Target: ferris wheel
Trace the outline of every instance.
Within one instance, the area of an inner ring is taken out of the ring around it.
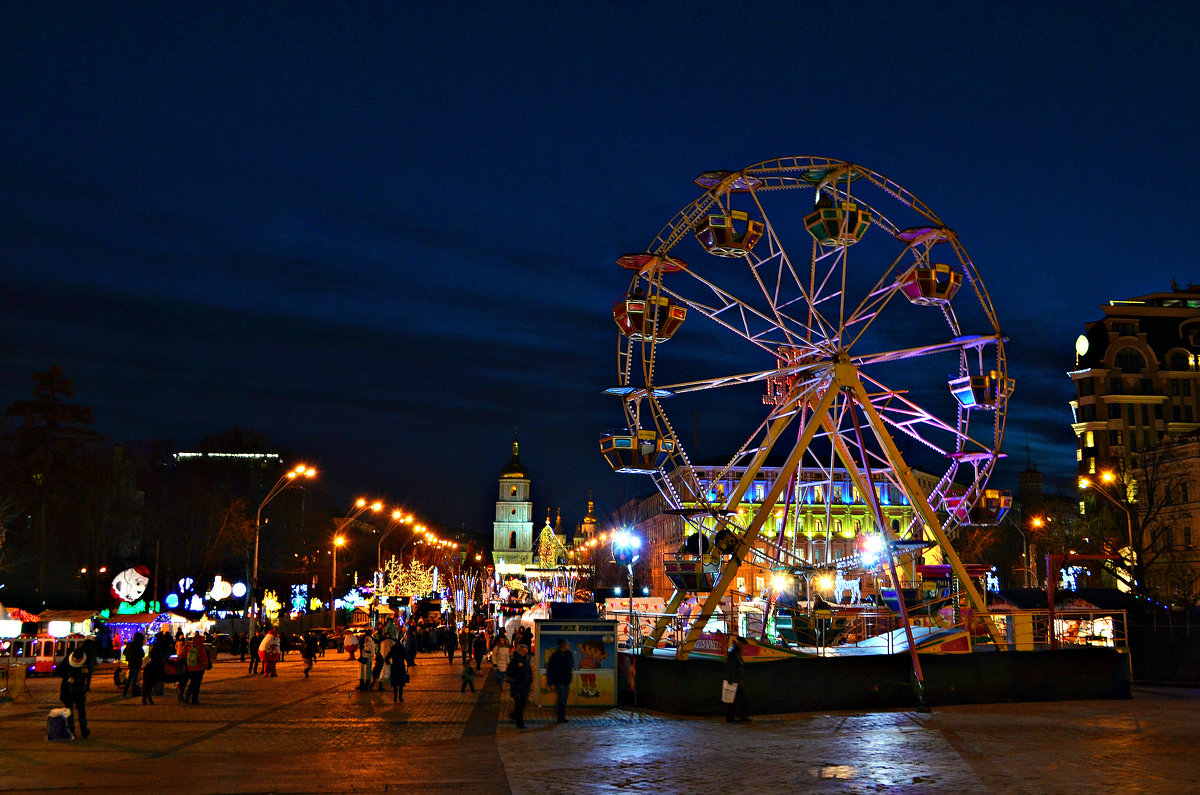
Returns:
[[[723,536],[732,558],[714,583],[689,639],[692,643],[758,538],[773,535],[779,504],[792,504],[798,469],[818,473],[810,486],[829,494],[846,479],[874,512],[878,534],[894,545],[901,538],[925,536],[942,549],[977,612],[988,612],[948,540],[958,526],[997,518],[1007,507],[1007,496],[986,486],[1001,453],[1006,407],[1014,382],[1008,377],[1003,335],[985,286],[957,235],[932,210],[896,182],[859,165],[823,157],[786,157],[731,171],[704,172],[695,181],[704,191],[668,221],[645,251],[617,260],[632,275],[627,292],[612,307],[619,333],[617,385],[607,391],[620,397],[626,425],[601,437],[601,451],[616,471],[649,474],[670,507],[695,526]],[[695,416],[688,404],[717,394],[745,396],[718,404],[722,432],[749,416],[723,471],[736,486],[716,496],[698,475],[674,423]],[[888,494],[898,494],[914,508],[908,527],[892,528],[879,507]],[[746,493],[766,465],[783,457],[763,495]],[[667,612],[676,610],[682,598],[678,592]]]

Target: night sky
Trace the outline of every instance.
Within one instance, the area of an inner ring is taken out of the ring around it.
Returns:
[[[364,491],[407,502],[430,521],[489,532],[497,478],[515,431],[533,481],[535,522],[556,506],[569,526],[581,519],[589,489],[604,512],[652,488],[647,477],[612,474],[596,450],[598,433],[622,422],[619,403],[601,391],[615,382],[617,334],[609,310],[629,279],[613,262],[622,252],[643,250],[666,221],[700,192],[691,180],[702,170],[737,168],[786,155],[820,155],[859,162],[907,187],[955,229],[986,283],[1006,334],[1016,390],[1010,406],[1005,463],[992,484],[1012,488],[1028,452],[1052,483],[1065,483],[1075,464],[1069,409],[1074,338],[1106,302],[1199,280],[1200,5],[1193,3],[229,3],[26,3],[0,5],[0,405],[31,396],[33,374],[61,364],[110,441],[168,439],[179,450],[236,425],[260,431],[282,452],[318,466],[333,498]],[[733,415],[684,417],[706,439]],[[753,396],[733,409],[750,428],[765,410]],[[704,349],[681,334],[671,343],[703,362]],[[735,371],[715,356],[708,377]]]

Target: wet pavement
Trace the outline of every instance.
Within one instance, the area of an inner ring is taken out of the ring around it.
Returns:
[[[932,712],[843,712],[764,716],[744,725],[623,709],[571,709],[568,724],[556,726],[551,709],[528,709],[524,731],[505,720],[511,705],[491,677],[476,680],[477,693],[459,693],[459,668],[440,655],[421,655],[402,703],[393,703],[391,692],[357,692],[358,665],[330,652],[305,680],[298,657],[289,654],[275,679],[247,676],[245,664],[223,659],[206,676],[198,706],[178,704],[171,687],[151,706],[121,696],[108,673],[97,673],[88,705],[90,739],[56,744],[45,740],[46,713],[57,704],[57,679],[31,679],[28,694],[14,703],[0,703],[0,791],[170,789],[175,793],[364,791],[508,793],[709,792],[1071,792],[1077,791],[1196,792],[1194,752],[1200,741],[1200,690],[1135,688],[1134,700],[979,705],[935,708]]]

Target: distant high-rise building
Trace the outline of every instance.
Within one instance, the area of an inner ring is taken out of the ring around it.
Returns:
[[[1200,348],[1200,285],[1177,286],[1173,282],[1171,291],[1112,301],[1102,308],[1105,317],[1086,324],[1084,333],[1076,339],[1076,368],[1069,373],[1077,392],[1071,403],[1074,417],[1072,426],[1078,441],[1077,459],[1081,475],[1112,469],[1128,471],[1137,452],[1157,446],[1165,438],[1178,436],[1200,429],[1200,370],[1196,367]]]

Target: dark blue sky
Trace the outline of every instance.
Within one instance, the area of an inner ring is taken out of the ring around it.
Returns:
[[[603,510],[651,487],[645,478],[612,475],[595,450],[598,432],[620,421],[619,405],[601,392],[614,381],[616,332],[608,310],[628,281],[612,260],[646,245],[673,214],[696,196],[695,174],[790,155],[822,155],[860,162],[909,188],[958,232],[991,294],[1006,333],[1017,389],[1010,407],[1005,477],[1024,467],[1026,442],[1040,469],[1063,481],[1075,465],[1068,406],[1073,339],[1106,301],[1200,280],[1196,188],[1200,181],[1200,7],[1195,4],[397,3],[8,3],[0,7],[0,405],[30,394],[32,374],[60,364],[75,381],[78,401],[95,407],[97,428],[115,440],[167,438],[181,448],[234,425],[251,427],[321,467],[333,493],[369,490],[408,501],[431,520],[489,530],[497,475],[516,429],[534,482],[535,517],[558,505],[574,525],[592,488]],[[756,424],[763,406],[750,399],[744,409]]]

